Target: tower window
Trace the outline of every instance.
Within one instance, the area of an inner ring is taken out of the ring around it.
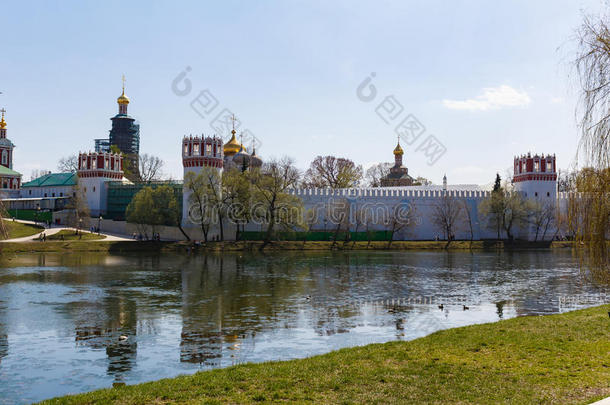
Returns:
[[[547,192],[547,197],[550,197],[550,192]]]
[[[539,172],[540,168],[540,163],[539,161],[535,161],[534,164],[534,170],[535,172]]]
[[[95,192],[96,191],[95,186],[94,186],[92,191]]]
[[[535,194],[536,198],[538,195],[538,193],[536,191]]]

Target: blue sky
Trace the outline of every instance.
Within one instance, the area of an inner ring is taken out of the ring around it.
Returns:
[[[189,105],[206,88],[219,102],[212,115],[226,107],[263,143],[256,152],[263,157],[289,155],[304,169],[316,155],[332,154],[347,157],[362,165],[393,160],[392,151],[396,143],[395,125],[386,124],[374,110],[386,96],[393,96],[404,108],[398,120],[411,113],[425,126],[426,132],[411,145],[403,145],[410,174],[424,176],[439,184],[445,172],[450,183],[488,183],[512,166],[512,156],[530,151],[556,153],[559,167],[568,168],[574,160],[578,137],[574,112],[578,92],[568,63],[573,55],[572,37],[582,18],[582,12],[597,13],[602,7],[600,1],[335,1],[111,2],[4,2],[1,12],[3,30],[0,104],[6,108],[9,137],[17,146],[13,167],[28,179],[33,169],[55,170],[60,157],[93,149],[93,139],[107,137],[121,87],[121,75],[126,74],[129,111],[141,124],[141,152],[158,155],[166,161],[165,173],[181,179],[180,141],[184,134],[212,134],[212,116],[201,117]],[[417,146],[432,134],[447,150],[433,165]],[[368,104],[357,97],[356,87],[373,72],[377,98]],[[188,66],[192,90],[187,96],[177,96],[172,90],[172,81]]]

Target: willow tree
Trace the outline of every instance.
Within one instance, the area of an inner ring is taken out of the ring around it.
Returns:
[[[607,240],[610,232],[610,67],[610,32],[608,16],[604,14],[596,17],[585,17],[583,23],[577,32],[579,49],[574,63],[578,76],[580,87],[580,102],[577,109],[581,134],[579,154],[592,169],[582,173],[578,180],[577,190],[584,200],[573,213],[583,225],[576,229],[576,239],[583,244],[583,260],[596,278],[610,282],[609,251]]]

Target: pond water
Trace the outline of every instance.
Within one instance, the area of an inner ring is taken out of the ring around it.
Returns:
[[[198,256],[176,255],[73,255],[35,254],[0,258],[0,403],[21,404],[70,393],[84,392],[121,383],[131,384],[241,363],[305,357],[345,347],[420,337],[441,329],[525,315],[555,313],[599,303],[604,292],[581,278],[576,260],[567,252],[540,251],[512,252],[369,252],[254,255],[246,254]]]

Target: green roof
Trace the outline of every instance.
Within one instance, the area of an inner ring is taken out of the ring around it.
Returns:
[[[15,171],[4,166],[0,165],[0,176],[2,175],[21,176],[21,174]]]
[[[63,186],[76,186],[78,177],[75,173],[50,173],[45,175],[31,181],[22,184],[22,188],[33,187],[40,187]]]

